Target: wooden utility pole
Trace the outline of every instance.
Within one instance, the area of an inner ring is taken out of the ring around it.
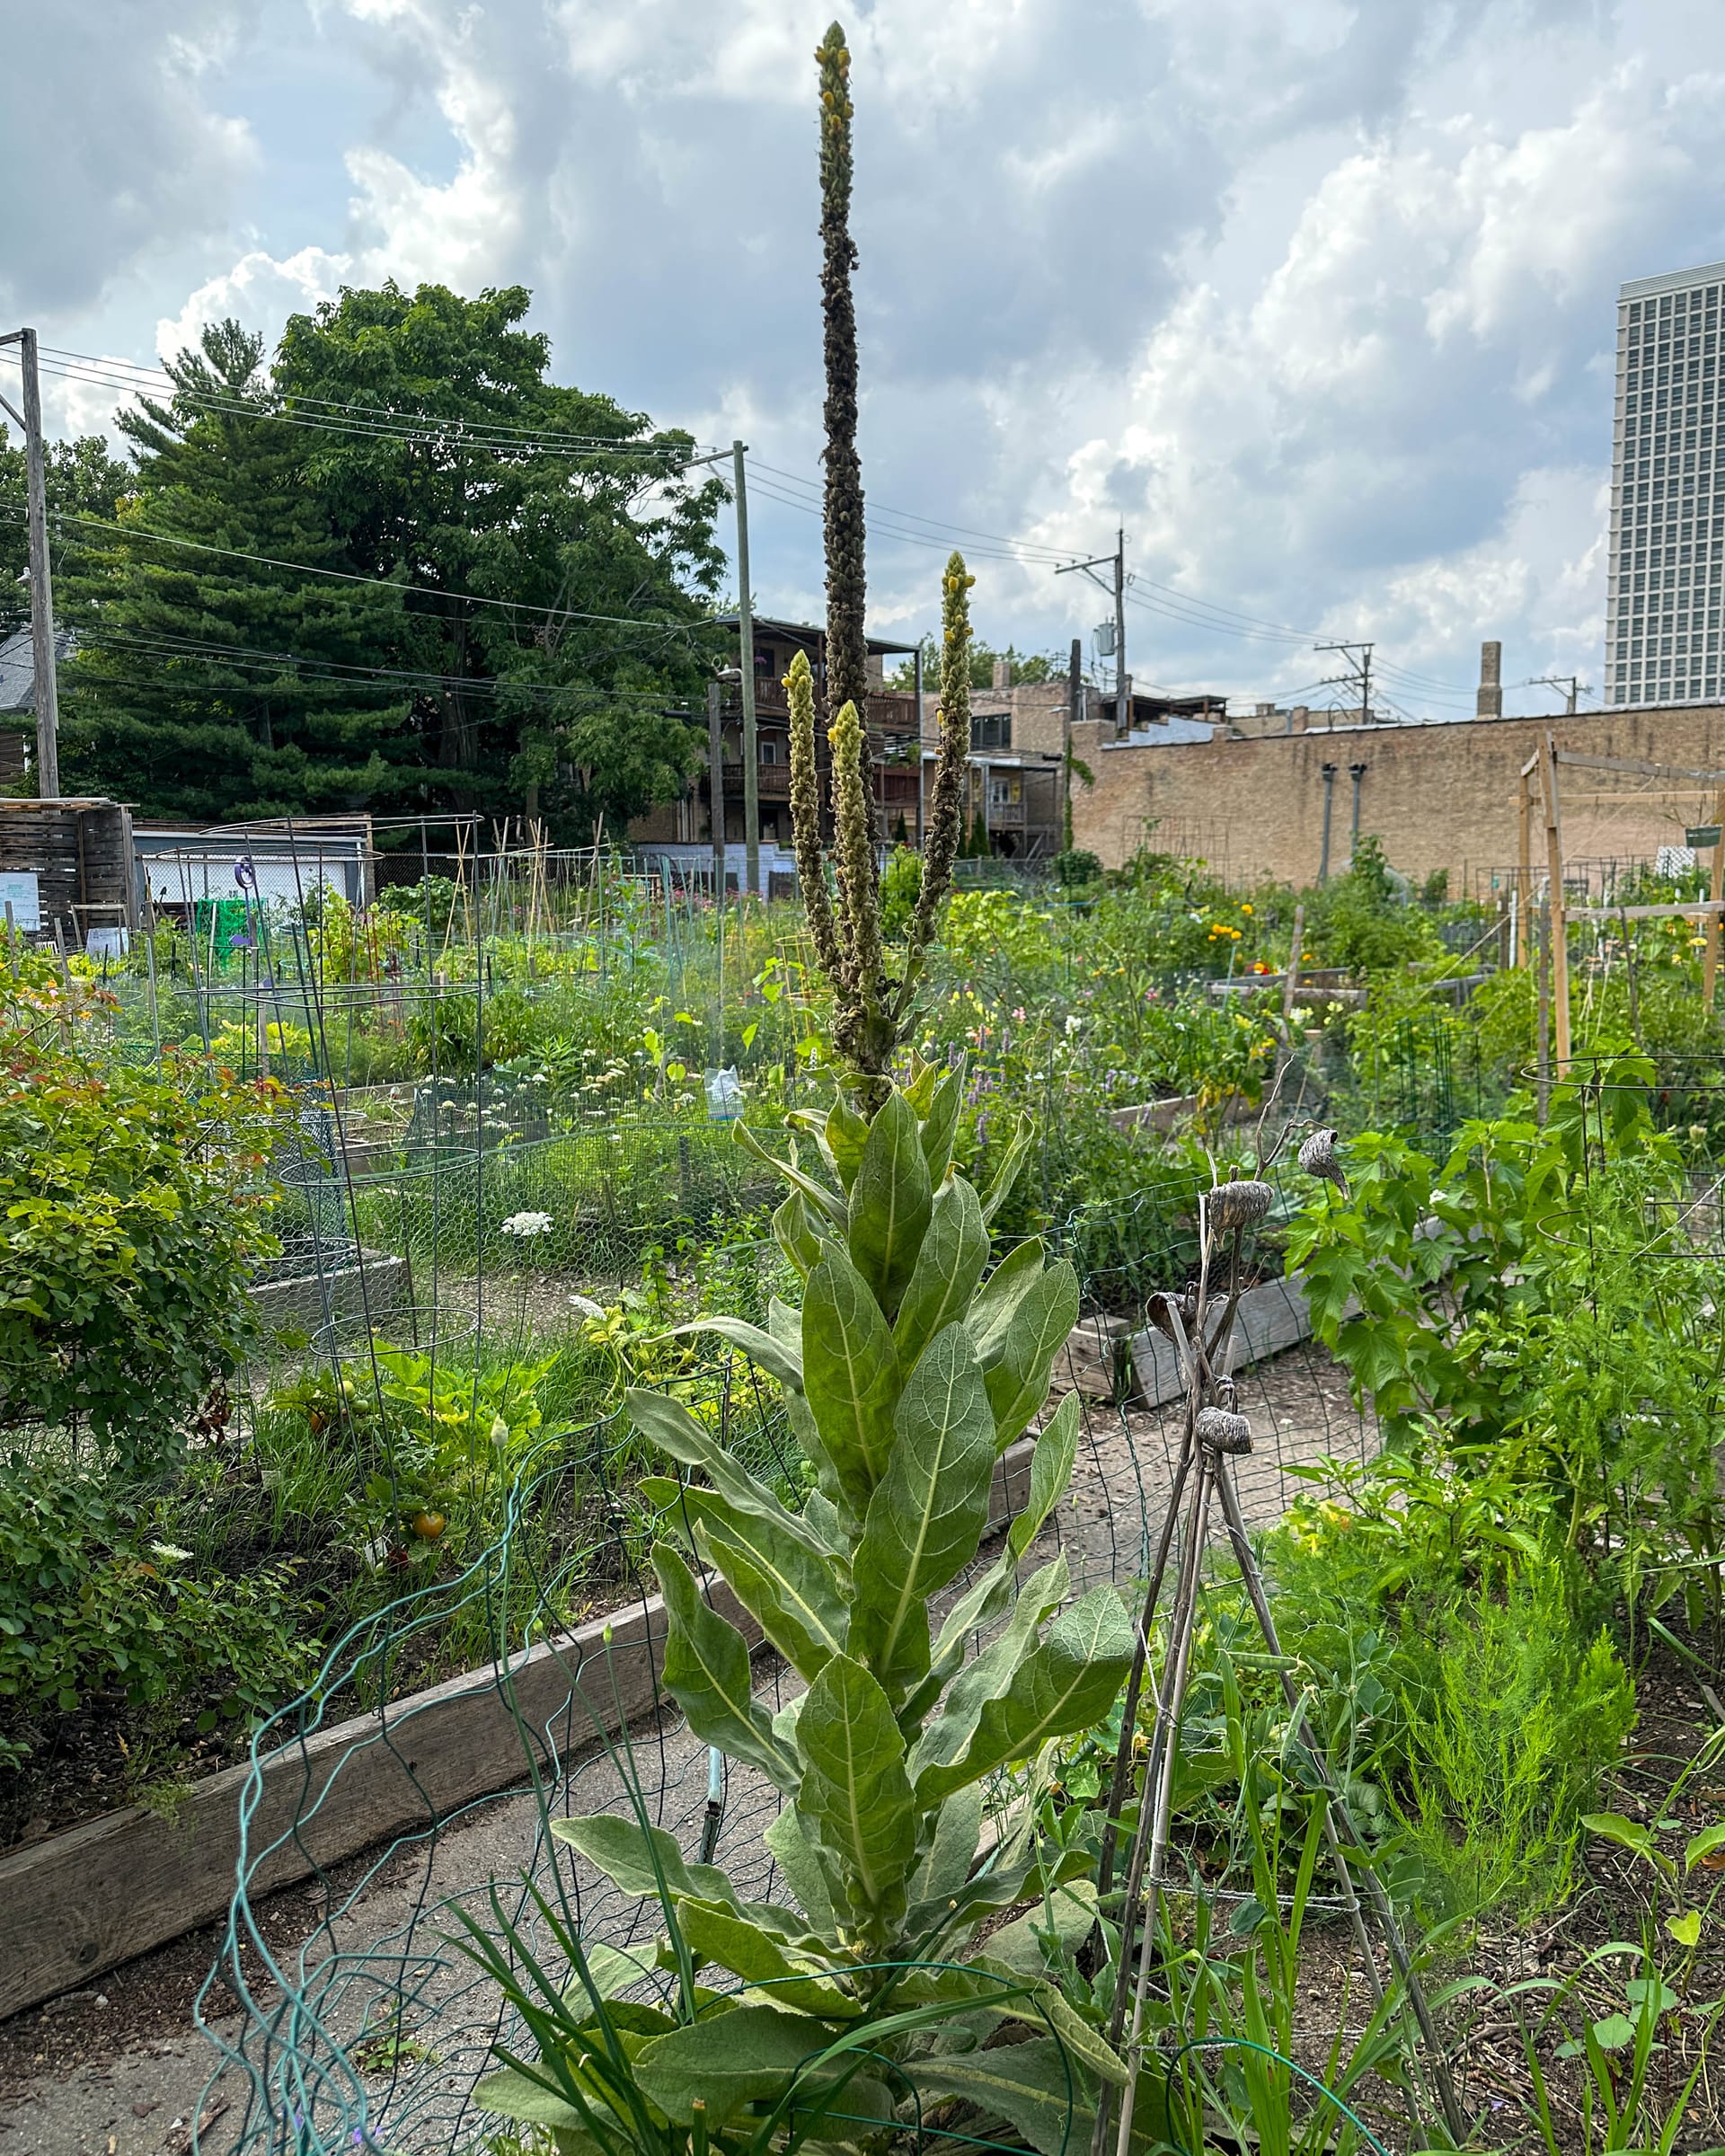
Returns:
[[[1084,573],[1104,589],[1110,588],[1094,571],[1104,563],[1111,564],[1115,621],[1116,699],[1115,714],[1117,737],[1124,738],[1130,729],[1131,684],[1126,667],[1124,535],[1122,526],[1117,533],[1117,547],[1113,554],[1060,565],[1054,573]]]
[[[1715,794],[1714,821],[1718,833],[1712,850],[1709,897],[1716,904],[1725,897],[1725,787]],[[1716,913],[1706,920],[1703,955],[1703,1003],[1710,1014],[1713,1007],[1721,940],[1721,918]]]
[[[1549,888],[1548,900],[1552,1012],[1555,1056],[1560,1079],[1567,1076],[1570,1053],[1570,1036],[1565,907],[1557,761],[1554,735],[1546,732],[1542,762]]]
[[[721,906],[725,899],[725,817],[722,771],[721,684],[716,678],[708,684],[708,711],[710,775],[710,818],[713,857],[714,904]]]
[[[749,893],[760,892],[758,771],[753,635],[745,465],[746,445],[739,439],[733,439],[733,455],[739,603],[739,658],[741,684],[744,839],[746,851],[746,885]]]
[[[1082,669],[1082,641],[1075,637],[1070,644],[1066,704],[1063,742],[1062,801],[1062,848],[1069,852],[1074,845],[1071,791],[1072,785],[1073,729],[1081,718],[1084,693]]]
[[[924,645],[919,638],[913,658],[913,675],[916,740],[917,803],[918,815],[916,838],[917,849],[921,851],[926,841],[926,768],[924,751]]]
[[[33,700],[36,721],[38,796],[56,800],[60,792],[58,762],[58,685],[45,484],[45,464],[36,330],[29,327],[0,336],[0,345],[18,344],[22,375],[22,414],[1,396],[0,404],[24,433],[26,457],[26,512],[33,669]]]
[[[1532,798],[1529,775],[1537,761],[1536,755],[1523,768],[1519,782],[1518,815],[1518,849],[1514,964],[1519,968],[1528,963],[1529,915],[1532,894],[1531,848]]]

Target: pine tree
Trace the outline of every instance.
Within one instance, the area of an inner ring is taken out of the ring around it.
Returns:
[[[111,523],[132,482],[131,470],[111,456],[104,437],[92,436],[47,445],[46,487],[51,561],[58,579],[65,550],[92,535],[89,520]],[[27,472],[22,436],[14,445],[0,421],[0,639],[26,627],[30,615],[27,530],[25,517]]]
[[[459,808],[543,816],[556,843],[585,843],[598,825],[615,836],[631,816],[675,795],[705,736],[702,714],[712,660],[733,648],[707,626],[723,565],[712,526],[725,490],[717,480],[683,471],[694,446],[686,433],[659,430],[606,395],[551,381],[549,340],[521,326],[531,303],[525,287],[486,290],[472,300],[434,285],[406,292],[393,285],[351,290],[286,324],[271,379],[286,409],[350,406],[364,423],[317,435],[312,478],[352,567],[407,577],[399,661],[433,676],[415,711],[427,800]]]
[[[109,793],[149,811],[215,821],[383,806],[411,784],[412,685],[375,674],[397,641],[402,596],[385,581],[345,580],[348,565],[305,474],[315,435],[275,418],[260,340],[230,321],[205,331],[199,353],[183,353],[169,368],[174,396],[118,416],[138,467],[114,534],[85,533],[90,543],[69,549],[58,596],[81,644],[64,686],[62,766],[66,788]]]

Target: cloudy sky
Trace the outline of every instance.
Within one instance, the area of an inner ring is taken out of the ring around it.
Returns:
[[[1702,0],[852,0],[865,479],[872,508],[871,626],[908,637],[933,624],[947,525],[973,532],[979,633],[1037,649],[1090,636],[1107,603],[1048,557],[1101,552],[1127,530],[1131,668],[1139,683],[1324,702],[1315,638],[1372,638],[1401,707],[1438,718],[1469,709],[1481,637],[1504,639],[1506,682],[1571,670],[1599,685],[1614,300],[1620,280],[1725,257],[1725,7]],[[765,611],[818,612],[818,431],[819,391],[812,51],[832,0],[58,0],[48,9],[0,0],[6,50],[31,64],[31,95],[9,98],[0,177],[11,209],[0,260],[0,324],[33,322],[49,347],[148,363],[226,313],[266,330],[346,282],[527,283],[559,376],[754,454],[754,584]],[[44,386],[57,430],[105,424],[112,397],[87,379],[54,376]],[[1524,687],[1508,709],[1556,708],[1551,690]]]

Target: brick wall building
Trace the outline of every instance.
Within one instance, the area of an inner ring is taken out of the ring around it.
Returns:
[[[1235,881],[1267,876],[1300,885],[1317,880],[1323,864],[1326,797],[1331,874],[1346,868],[1355,826],[1380,836],[1392,864],[1418,879],[1445,869],[1453,893],[1485,893],[1517,859],[1517,773],[1550,730],[1560,750],[1714,772],[1725,769],[1725,707],[1717,704],[1527,719],[1480,718],[1451,724],[1358,727],[1204,743],[1113,742],[1094,720],[1075,728],[1074,752],[1093,773],[1093,785],[1073,784],[1074,843],[1118,868],[1140,847],[1205,858]],[[1661,846],[1683,844],[1685,826],[1712,821],[1717,784],[1614,773],[1577,771],[1561,775],[1565,864],[1652,860]]]

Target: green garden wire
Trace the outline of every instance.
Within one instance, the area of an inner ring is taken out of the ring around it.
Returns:
[[[1174,2071],[1186,2053],[1204,2049],[1240,2049],[1252,2051],[1287,2067],[1332,2106],[1362,2134],[1376,2156],[1393,2156],[1391,2152],[1351,2107],[1322,2081],[1294,2060],[1255,2040],[1231,2037],[1210,2037],[1187,2040],[1172,2054],[1164,2067],[1164,2107],[1172,2116],[1172,2082]],[[1183,2145],[1171,2137],[1171,2142],[1182,2156],[1193,2156]]]

